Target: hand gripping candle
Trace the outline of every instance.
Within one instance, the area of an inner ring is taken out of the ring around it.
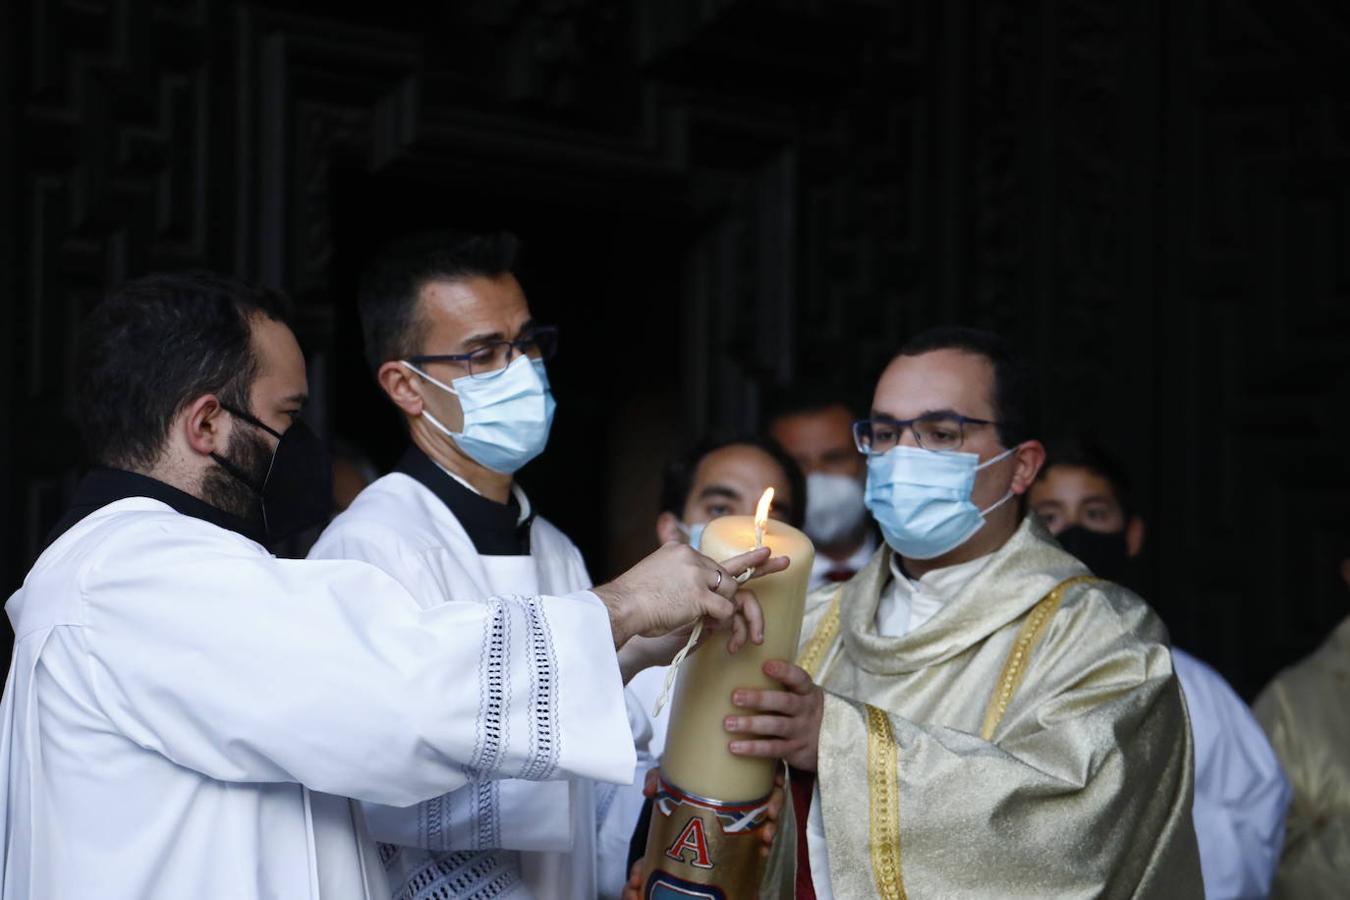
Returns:
[[[715,560],[727,559],[763,545],[790,559],[790,568],[749,582],[764,612],[764,643],[748,643],[735,654],[728,653],[723,634],[709,640],[685,661],[677,676],[669,729],[647,842],[644,896],[648,900],[738,900],[757,897],[763,870],[758,833],[767,820],[766,810],[778,765],[777,761],[733,756],[726,747],[733,738],[722,726],[727,715],[743,713],[730,702],[735,688],[782,689],[761,671],[769,659],[795,659],[814,548],[803,532],[768,517],[771,489],[761,499],[756,516],[728,516],[711,521],[703,532],[699,550]]]

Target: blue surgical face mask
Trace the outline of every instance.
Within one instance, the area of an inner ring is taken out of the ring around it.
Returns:
[[[546,446],[556,406],[542,361],[521,356],[499,371],[486,375],[460,377],[446,385],[405,360],[401,363],[431,384],[458,397],[463,415],[462,431],[453,432],[424,409],[421,414],[431,425],[451,439],[465,455],[489,469],[511,475],[541,453]]]
[[[676,522],[676,529],[686,536],[688,543],[691,548],[696,550],[700,549],[701,538],[706,527],[707,523],[701,522],[688,525],[682,522]]]
[[[865,504],[879,525],[888,544],[903,557],[914,559],[932,559],[954,550],[972,537],[985,523],[985,515],[1014,497],[1011,490],[988,509],[981,510],[970,501],[977,472],[1009,456],[1014,447],[980,465],[977,453],[936,452],[913,447],[898,446],[885,453],[869,457]]]

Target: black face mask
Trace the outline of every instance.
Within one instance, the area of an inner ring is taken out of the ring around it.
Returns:
[[[1097,577],[1129,586],[1135,569],[1129,556],[1124,531],[1107,533],[1093,531],[1074,525],[1055,536],[1062,548],[1083,562]]]
[[[269,541],[279,540],[324,522],[331,504],[331,466],[327,452],[321,441],[303,421],[298,419],[283,433],[279,433],[249,413],[222,404],[222,408],[237,418],[276,437],[278,442],[261,485],[225,457],[213,453],[212,458],[228,473],[249,488],[259,499],[265,530]]]

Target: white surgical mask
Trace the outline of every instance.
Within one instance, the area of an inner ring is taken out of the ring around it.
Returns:
[[[458,432],[452,431],[424,409],[421,415],[434,427],[452,440],[463,453],[488,469],[511,475],[541,453],[546,446],[556,406],[542,361],[520,356],[501,370],[485,375],[459,377],[447,386],[407,361],[401,363],[431,384],[459,398],[463,416],[463,429]]]
[[[816,545],[831,546],[853,535],[867,514],[863,485],[854,477],[838,474],[817,472],[806,476],[807,497],[804,530]]]

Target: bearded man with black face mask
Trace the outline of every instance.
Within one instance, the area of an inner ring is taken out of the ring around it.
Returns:
[[[17,638],[0,716],[0,895],[6,898],[143,898],[381,900],[389,895],[378,854],[349,798],[405,807],[475,782],[490,796],[493,778],[632,780],[635,761],[615,653],[633,634],[666,634],[707,613],[724,620],[733,615],[737,561],[724,568],[684,547],[673,547],[607,585],[548,598],[424,607],[399,581],[363,561],[277,559],[264,544],[324,519],[330,496],[324,449],[299,417],[308,392],[305,363],[278,293],[208,272],[149,276],[122,286],[94,309],[82,328],[77,371],[79,421],[95,468],[78,486],[71,509],[6,607]],[[551,684],[589,683],[589,693],[564,699],[528,677],[545,665]],[[762,552],[744,564],[781,569]]]
[[[1198,840],[1207,900],[1231,900],[1269,895],[1279,859],[1291,790],[1275,752],[1249,708],[1216,670],[1173,646],[1173,662],[1185,696],[1194,734],[1196,782],[1193,816]],[[1143,578],[1136,565],[1144,548],[1145,522],[1131,507],[1131,486],[1124,467],[1094,440],[1076,434],[1048,444],[1046,464],[1028,493],[1029,504],[1066,551],[1081,559],[1096,576],[1132,586]]]
[[[890,363],[876,386],[870,416],[854,424],[855,441],[867,464],[866,502],[887,543],[851,581],[809,595],[797,664],[775,659],[763,668],[782,690],[738,689],[731,699],[743,711],[725,721],[731,753],[787,760],[797,829],[795,864],[771,869],[781,881],[795,876],[797,897],[1198,897],[1204,892],[1191,816],[1192,777],[1190,732],[1161,622],[1137,596],[1094,577],[1019,506],[1044,460],[1032,413],[1033,383],[1011,347],[994,334],[970,329],[938,329],[913,338]]]

